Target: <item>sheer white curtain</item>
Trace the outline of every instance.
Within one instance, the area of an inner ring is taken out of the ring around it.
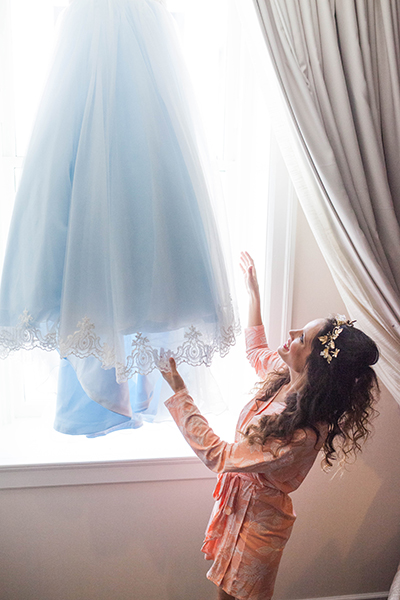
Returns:
[[[269,181],[270,147],[270,126],[261,91],[257,65],[252,65],[247,44],[257,39],[263,47],[263,39],[255,18],[249,37],[243,29],[242,15],[238,16],[236,4],[242,5],[242,0],[167,0],[166,5],[176,20],[193,82],[217,179],[221,180],[227,202],[226,218],[230,235],[231,254],[237,280],[238,300],[244,316],[247,311],[247,297],[237,263],[240,250],[248,249],[256,259],[260,279],[264,281],[266,221],[281,247],[286,237],[284,224],[278,228],[267,202],[268,185],[277,188],[280,209],[283,203],[282,185]],[[124,432],[114,432],[111,441],[107,437],[94,440],[68,438],[51,430],[57,385],[58,354],[52,355],[39,351],[20,351],[0,363],[0,463],[9,464],[21,462],[57,462],[129,458],[186,455],[186,447],[181,446],[179,433],[163,424],[150,433],[147,424],[132,436],[127,450]],[[35,90],[41,87],[39,80],[46,71],[54,23],[67,0],[0,0],[0,133],[3,137],[0,158],[0,265],[6,241],[16,187],[21,169],[24,151],[37,101]],[[254,372],[246,365],[243,335],[226,359],[215,360],[216,377],[225,398],[229,401],[232,413],[222,419],[227,426],[218,423],[220,435],[233,433],[238,409],[247,399],[247,394],[254,382]],[[269,319],[278,330],[279,316],[275,307],[285,304],[280,299],[290,285],[286,278],[269,304],[274,312],[274,319]],[[275,157],[271,171],[285,183],[288,177],[275,167]],[[248,2],[245,12],[254,15],[253,5]],[[284,255],[278,246],[275,251],[284,261]],[[290,313],[290,303],[286,302],[286,313]],[[279,330],[271,338],[279,338]]]
[[[358,325],[376,340],[381,350],[379,374],[391,393],[400,401],[400,260],[400,170],[398,164],[400,148],[400,90],[399,79],[400,57],[400,3],[387,0],[372,2],[367,0],[253,0],[285,104],[284,114],[273,99],[279,92],[271,90],[270,107],[273,111],[279,142],[305,213],[351,317],[357,319]]]

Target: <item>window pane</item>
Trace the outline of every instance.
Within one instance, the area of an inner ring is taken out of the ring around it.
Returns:
[[[15,129],[16,151],[17,156],[24,156],[26,149],[34,117],[48,69],[53,42],[55,21],[60,11],[69,2],[55,2],[48,0],[12,0],[12,47],[15,114]]]
[[[263,280],[267,204],[266,200],[269,154],[269,123],[255,69],[250,56],[234,0],[167,0],[167,7],[175,19],[195,92],[214,169],[224,193],[225,214],[229,227],[229,246],[237,278],[236,285],[243,314],[246,314],[247,296],[243,288],[240,271],[236,266],[241,249],[248,249],[257,260],[259,278]],[[3,424],[0,446],[0,462],[58,462],[166,457],[191,455],[191,451],[173,423],[146,425],[140,430],[119,432],[97,439],[75,438],[57,433],[52,428],[56,394],[58,354],[50,355],[42,351],[28,352],[21,351],[0,364],[1,397],[8,401],[0,405],[0,420]],[[33,0],[12,0],[12,25],[14,108],[8,117],[14,121],[17,153],[20,157],[25,153],[37,105],[48,68],[53,41],[55,19],[68,1]],[[227,439],[232,435],[239,406],[247,400],[246,391],[250,389],[254,380],[253,373],[246,366],[243,335],[226,359],[215,359],[213,371],[224,397],[231,405],[231,414],[211,419],[218,432]],[[16,165],[14,172],[20,174],[20,164]]]

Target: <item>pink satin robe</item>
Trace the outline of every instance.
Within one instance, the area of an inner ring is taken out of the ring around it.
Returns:
[[[254,399],[245,406],[239,417],[234,443],[223,442],[210,428],[206,419],[201,415],[187,391],[180,391],[165,402],[182,433],[194,451],[207,467],[218,474],[218,481],[214,493],[216,503],[208,525],[202,550],[206,558],[215,561],[206,576],[226,592],[240,600],[268,600],[272,595],[277,572],[283,549],[290,535],[295,518],[289,493],[297,489],[311,468],[321,448],[325,435],[323,428],[318,443],[316,433],[310,429],[298,431],[291,443],[280,447],[279,441],[271,439],[264,446],[250,445],[240,432],[244,432],[250,424],[256,423],[261,415],[279,412],[285,407],[282,403],[271,401],[262,404]],[[248,359],[260,377],[264,378],[269,370],[281,367],[283,363],[278,354],[268,349],[263,326],[246,329],[246,342]]]

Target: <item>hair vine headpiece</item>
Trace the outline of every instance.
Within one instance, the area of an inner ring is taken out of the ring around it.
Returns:
[[[329,332],[325,335],[318,338],[320,342],[324,345],[324,349],[320,353],[327,361],[329,365],[334,357],[336,359],[341,349],[335,347],[335,341],[343,330],[342,325],[353,326],[356,321],[355,320],[351,321],[344,316],[339,315],[338,317],[333,320],[335,324],[331,332]]]

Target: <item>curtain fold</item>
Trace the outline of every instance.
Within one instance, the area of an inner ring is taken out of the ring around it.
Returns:
[[[400,600],[400,564],[397,572],[395,576],[389,591],[388,600]]]
[[[351,317],[357,319],[359,326],[378,342],[381,352],[378,375],[400,403],[400,169],[398,164],[400,152],[400,2],[381,0],[372,3],[365,0],[253,0],[285,103],[285,114],[273,114],[277,127],[276,135],[304,211]]]

